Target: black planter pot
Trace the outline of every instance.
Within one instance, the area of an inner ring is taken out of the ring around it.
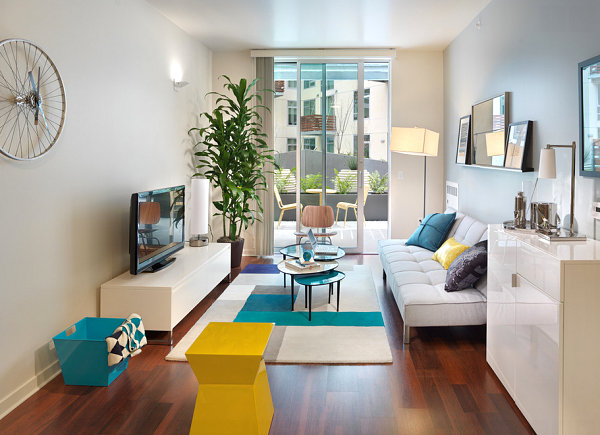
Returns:
[[[228,239],[224,238],[220,238],[216,241],[219,243],[230,243],[231,247],[231,268],[236,268],[240,266],[242,257],[244,243],[244,239],[240,238],[233,242]]]

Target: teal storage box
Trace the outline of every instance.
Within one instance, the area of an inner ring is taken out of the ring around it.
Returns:
[[[108,367],[108,355],[106,337],[112,334],[117,327],[127,319],[121,318],[104,318],[86,317],[53,338],[65,384],[70,385],[103,386],[108,386],[127,368],[129,357],[114,366]]]

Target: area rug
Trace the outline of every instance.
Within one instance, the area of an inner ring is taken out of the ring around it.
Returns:
[[[335,296],[328,304],[328,286],[313,287],[312,320],[308,321],[308,311],[305,307],[304,287],[296,284],[295,291],[294,311],[290,310],[291,297],[288,276],[287,287],[283,288],[283,275],[272,265],[255,264],[246,267],[166,357],[169,361],[186,361],[185,353],[209,322],[261,322],[276,323],[265,353],[265,361],[273,363],[325,363],[348,364],[379,364],[392,362],[392,357],[371,271],[368,266],[339,267],[347,275],[341,284],[340,311],[336,312]]]

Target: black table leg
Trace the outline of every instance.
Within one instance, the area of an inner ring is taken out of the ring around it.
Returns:
[[[312,286],[309,286],[309,304],[308,302],[309,308],[309,321],[311,321],[312,302]]]
[[[328,304],[331,303],[332,284],[331,282],[328,286],[329,287],[328,290]]]
[[[307,286],[305,284],[305,308],[307,308],[307,298],[308,294],[307,290]]]
[[[293,287],[291,287],[291,311],[294,311],[294,294]]]
[[[286,285],[286,275],[287,274],[283,273],[284,287],[285,289]],[[283,255],[283,259],[285,262],[286,258],[286,255]]]
[[[341,281],[338,281],[337,284],[337,310],[339,313],[339,309],[340,291],[340,285]]]

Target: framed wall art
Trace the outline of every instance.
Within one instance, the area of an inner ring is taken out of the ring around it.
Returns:
[[[532,125],[532,121],[525,121],[521,122],[513,123],[509,125],[507,138],[505,158],[505,162],[504,166],[507,168],[518,169],[522,170],[523,169],[529,153],[530,153],[530,146]]]
[[[470,144],[471,130],[471,115],[467,115],[460,118],[459,125],[457,146],[456,161],[457,164],[470,164],[468,157]]]

